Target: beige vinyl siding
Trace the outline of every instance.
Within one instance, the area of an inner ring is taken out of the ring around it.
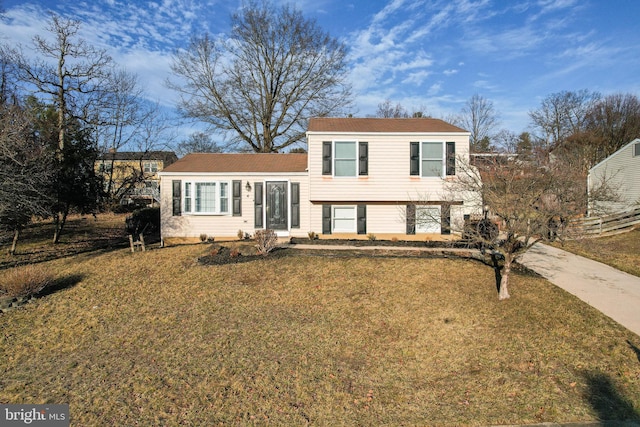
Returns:
[[[163,239],[179,238],[198,239],[201,234],[206,234],[210,237],[225,239],[236,238],[239,230],[251,234],[255,233],[254,207],[255,182],[281,181],[296,182],[300,184],[300,227],[291,229],[289,236],[306,236],[309,229],[308,203],[309,197],[308,177],[306,173],[300,174],[262,175],[205,174],[163,173],[161,177],[161,230]],[[184,182],[219,181],[229,181],[229,214],[220,215],[192,214],[183,211],[181,216],[173,216],[172,203],[172,180],[182,180],[182,198],[184,198]],[[242,200],[241,209],[241,216],[232,216],[232,184],[233,180],[240,180]],[[246,185],[247,181],[251,183],[251,190],[247,192]],[[289,190],[288,197],[288,209],[291,203],[291,194]],[[292,219],[289,211],[289,221]]]
[[[404,201],[427,198],[431,200],[443,199],[444,193],[443,179],[439,177],[430,177],[410,176],[410,142],[437,141],[445,143],[451,141],[455,142],[456,157],[468,158],[468,133],[432,134],[337,134],[308,132],[310,196],[312,202],[335,201],[355,202],[360,201],[383,202]],[[368,142],[368,176],[338,177],[322,175],[322,141],[345,141]]]
[[[613,213],[625,210],[634,206],[640,204],[640,156],[634,156],[634,144],[640,143],[640,139],[636,139],[592,168],[589,173],[589,185],[590,189],[597,187],[602,180],[606,180],[608,186],[614,189],[617,189],[620,202],[615,202],[605,203],[598,207],[592,206],[592,210],[591,214],[597,215],[603,213]]]

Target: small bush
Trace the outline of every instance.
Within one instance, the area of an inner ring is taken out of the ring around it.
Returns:
[[[219,251],[219,248],[215,248],[211,250],[210,254],[211,256],[215,256],[218,255]]]
[[[277,235],[274,230],[269,229],[264,230],[256,230],[255,235],[256,247],[258,254],[266,255],[270,252],[277,247]]]
[[[237,233],[237,236],[239,240],[243,240],[245,235],[246,234],[242,231],[244,230],[239,229]]]
[[[317,234],[313,231],[309,231],[308,234],[309,241],[310,240],[314,240],[318,238]]]
[[[394,237],[391,238],[391,241],[396,242],[400,241],[399,240],[398,238],[394,236]]]
[[[236,258],[240,256],[240,253],[238,249],[236,248],[232,248],[229,253],[231,258]]]
[[[6,272],[0,282],[0,294],[6,294],[7,296],[15,298],[28,297],[39,293],[53,282],[53,277],[42,268],[31,265],[21,267],[16,267]]]
[[[377,238],[375,234],[371,233],[367,234],[367,236],[368,240],[373,241],[375,241]]]
[[[207,234],[203,233],[199,236],[201,242],[206,242],[208,238]]]

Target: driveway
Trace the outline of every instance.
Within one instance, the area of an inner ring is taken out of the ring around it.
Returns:
[[[640,277],[623,272],[604,264],[546,245],[538,243],[519,258],[518,262],[539,274],[557,286],[571,293],[635,333],[640,335]]]

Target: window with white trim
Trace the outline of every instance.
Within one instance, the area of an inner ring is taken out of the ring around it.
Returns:
[[[640,142],[634,144],[634,157],[636,156],[640,156]]]
[[[332,231],[337,233],[341,232],[352,233],[356,232],[356,206],[332,206],[332,223],[333,227]]]
[[[427,205],[425,206],[416,206],[416,218],[415,220],[416,232],[421,233],[441,233],[441,206],[431,206]]]
[[[421,142],[421,177],[442,177],[444,168],[444,142]]]
[[[229,214],[229,205],[228,201],[229,197],[228,191],[229,183],[224,181],[207,181],[203,182],[184,182],[183,201],[184,213],[199,214]]]
[[[334,176],[342,176],[355,177],[357,173],[357,144],[353,141],[336,141],[334,144]]]
[[[153,161],[149,162],[148,160],[147,162],[143,162],[143,169],[145,173],[154,173],[158,172],[158,166],[157,162]]]

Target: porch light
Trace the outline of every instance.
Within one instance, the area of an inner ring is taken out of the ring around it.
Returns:
[[[250,192],[252,188],[250,183],[248,180],[245,186],[246,191],[249,192]]]

